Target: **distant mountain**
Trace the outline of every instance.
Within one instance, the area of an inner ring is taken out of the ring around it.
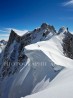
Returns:
[[[3,40],[1,40],[0,43],[0,45],[6,45],[7,43],[7,41]]]
[[[0,41],[1,48],[3,46],[5,47],[3,48],[2,49],[0,55],[0,98],[19,98],[27,96],[28,97],[25,98],[37,98],[38,95],[38,98],[44,98],[46,94],[46,98],[58,98],[56,97],[61,98],[73,98],[73,95],[72,95],[69,93],[73,91],[73,87],[69,89],[72,85],[73,79],[73,39],[73,35],[69,32],[68,28],[62,27],[60,28],[58,32],[55,30],[54,26],[49,25],[45,23],[43,23],[40,27],[33,30],[34,31],[26,32],[23,36],[19,36],[14,30],[11,30],[11,31],[8,42],[4,41],[5,40]],[[62,90],[61,85],[65,86],[65,89]],[[67,93],[66,94],[60,94],[63,92]],[[32,96],[31,94],[35,93]],[[69,76],[70,78],[70,79],[68,78]],[[67,79],[67,83],[66,81]],[[66,82],[66,86],[65,84]],[[62,95],[62,97],[60,96]]]
[[[0,43],[0,54],[1,52],[7,43],[7,41],[3,40],[1,40]]]

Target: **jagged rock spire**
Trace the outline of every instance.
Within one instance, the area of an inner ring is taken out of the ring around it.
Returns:
[[[15,39],[18,43],[20,41],[21,37],[22,36],[17,35],[17,33],[13,30],[12,29],[9,37],[9,41],[8,42],[12,43]]]
[[[63,27],[60,28],[58,32],[59,34],[62,33],[68,32],[68,29],[67,28],[63,26]]]
[[[43,23],[41,26],[42,29],[44,29],[48,28],[48,24],[47,23]]]

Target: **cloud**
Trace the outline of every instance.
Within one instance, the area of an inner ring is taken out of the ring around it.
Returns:
[[[7,31],[8,30],[3,29],[1,30],[0,31],[0,40],[5,39],[3,40],[8,40],[9,34]]]
[[[8,34],[0,34],[0,38],[2,36],[8,37],[10,35]]]
[[[9,34],[11,30],[14,30],[17,34],[21,36],[25,34],[25,33],[29,31],[27,30],[21,30],[13,28],[5,28],[7,32],[8,30]]]
[[[69,1],[63,3],[63,6],[73,6],[73,0],[69,0]]]
[[[25,33],[29,31],[27,30],[20,30],[13,28],[5,28],[1,30],[0,31],[0,40],[4,39],[7,40],[8,40],[11,30],[14,30],[17,34],[21,36],[25,34]]]
[[[4,33],[5,32],[7,31],[5,30],[0,30],[0,32]]]

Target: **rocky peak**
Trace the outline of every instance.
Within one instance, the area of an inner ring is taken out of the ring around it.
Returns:
[[[8,43],[13,43],[13,42],[15,39],[18,43],[19,42],[21,38],[18,34],[17,36],[17,32],[16,34],[15,31],[14,32],[12,29],[10,34]]]
[[[17,35],[12,29],[9,37],[9,41],[8,42],[12,43],[15,39]]]
[[[11,30],[10,37],[14,37],[14,38],[18,35],[12,30]]]
[[[59,34],[62,33],[67,33],[68,32],[68,28],[67,28],[63,26],[63,27],[60,28],[58,32]]]
[[[1,40],[0,43],[0,45],[6,45],[7,43],[7,41],[3,40]]]
[[[56,31],[54,27],[55,26],[48,25],[47,23],[43,23],[41,26],[41,29],[45,29],[50,31],[56,33]]]
[[[41,26],[42,29],[44,29],[48,28],[48,24],[47,23],[43,23]]]
[[[69,32],[67,33],[66,34],[66,35],[64,39],[63,40],[63,46],[64,54],[68,57],[72,59],[73,59],[73,35]]]

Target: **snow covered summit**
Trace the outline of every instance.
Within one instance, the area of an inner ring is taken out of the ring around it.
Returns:
[[[69,31],[67,27],[67,29],[64,27],[60,28],[59,32],[57,33],[54,27],[45,23],[43,23],[40,27],[33,30],[34,31],[26,32],[24,35],[20,36],[13,30],[11,30],[10,36],[5,48],[3,48],[1,53],[0,54],[0,98],[41,98],[45,98],[43,97],[50,98],[73,98],[73,94],[72,96],[73,90],[73,36]]]

